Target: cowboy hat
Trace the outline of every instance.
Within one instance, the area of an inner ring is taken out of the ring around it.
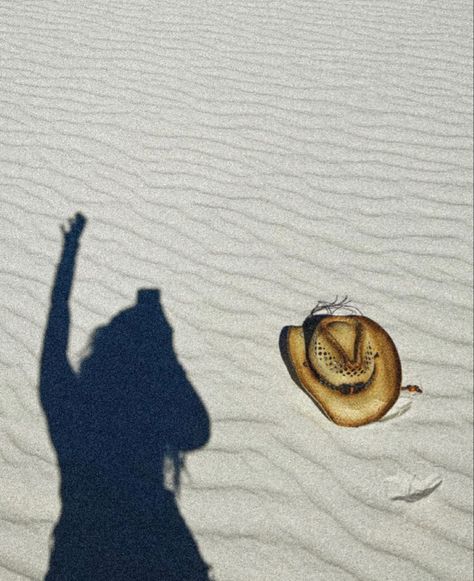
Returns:
[[[373,320],[361,315],[315,315],[311,314],[301,326],[285,327],[282,331],[280,344],[283,358],[293,379],[314,401],[327,417],[340,426],[356,427],[378,420],[391,408],[398,398],[401,387],[401,366],[396,347],[387,332]]]

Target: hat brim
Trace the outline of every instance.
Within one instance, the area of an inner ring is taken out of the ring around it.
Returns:
[[[280,348],[282,356],[292,378],[313,400],[324,414],[335,423],[341,426],[356,427],[376,421],[384,416],[397,400],[400,392],[401,382],[401,365],[396,348],[389,336],[377,323],[365,317],[359,317],[369,329],[372,335],[376,338],[380,355],[376,361],[376,366],[373,379],[368,387],[358,393],[350,394],[344,394],[327,387],[320,382],[312,369],[307,356],[307,344],[303,326],[291,326],[283,328],[280,339]]]

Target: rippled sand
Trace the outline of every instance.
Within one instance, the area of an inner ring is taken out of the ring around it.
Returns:
[[[42,579],[48,570],[53,530],[61,512],[60,469],[38,389],[40,361],[52,287],[62,244],[60,225],[80,210],[88,220],[78,252],[71,298],[70,362],[77,371],[93,331],[135,303],[137,289],[160,289],[162,307],[173,333],[174,354],[209,415],[211,435],[206,445],[186,454],[178,505],[186,526],[217,581],[415,581],[472,579],[472,83],[471,3],[361,1],[249,2],[11,2],[0,0],[0,236],[1,332],[0,580]],[[424,394],[405,395],[382,422],[353,430],[333,426],[292,382],[278,352],[280,328],[300,323],[318,301],[348,294],[363,313],[385,327],[397,345],[403,365],[403,382],[422,385]],[[154,471],[139,467],[129,480],[153,487]],[[127,493],[136,500],[134,484]]]

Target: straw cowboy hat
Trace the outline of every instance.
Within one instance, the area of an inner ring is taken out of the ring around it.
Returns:
[[[373,320],[361,315],[317,315],[311,314],[301,326],[285,327],[282,332],[281,341],[282,356],[294,380],[314,401],[323,412],[334,422],[342,426],[355,427],[378,420],[391,408],[398,398],[401,387],[401,366],[396,347],[387,332]]]

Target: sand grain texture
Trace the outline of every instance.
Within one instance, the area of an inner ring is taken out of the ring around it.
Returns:
[[[173,328],[175,351],[212,419],[212,438],[206,447],[188,455],[179,506],[217,581],[419,581],[472,579],[472,151],[471,3],[361,1],[182,2],[0,1],[0,328],[2,347],[0,357],[0,580],[42,579],[48,568],[49,539],[60,510],[58,466],[38,396],[38,366],[54,271],[61,249],[60,223],[79,210],[89,218],[78,259],[72,298],[71,359],[76,366],[92,332],[134,301],[137,288],[160,288],[165,311]],[[398,402],[403,412],[385,421],[354,430],[331,424],[290,380],[278,351],[278,336],[283,325],[299,325],[317,301],[347,294],[390,333],[400,351],[404,382],[421,384],[425,394]],[[395,500],[394,482],[429,481],[434,473],[443,483],[413,503]]]

